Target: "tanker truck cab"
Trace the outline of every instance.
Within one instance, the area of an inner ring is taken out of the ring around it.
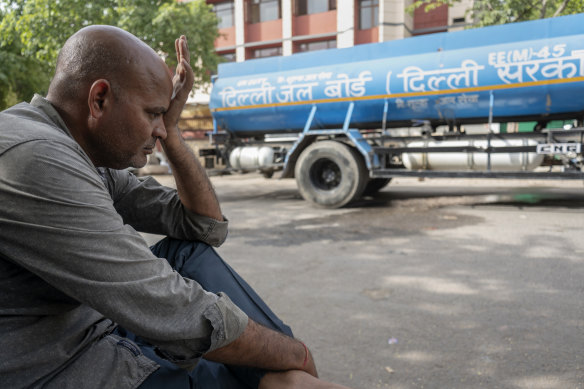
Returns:
[[[278,171],[280,178],[295,178],[300,193],[304,199],[320,207],[341,207],[380,190],[394,177],[449,177],[561,179],[584,179],[582,147],[584,140],[584,101],[581,97],[584,90],[584,14],[528,22],[409,38],[400,40],[232,63],[221,64],[212,89],[210,106],[214,122],[215,154],[227,161],[228,169],[238,171],[261,171],[268,177]]]

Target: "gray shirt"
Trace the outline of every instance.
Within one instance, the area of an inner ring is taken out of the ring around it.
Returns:
[[[30,104],[23,103],[0,113],[0,381],[3,387],[96,388],[135,388],[159,366],[144,356],[133,344],[110,333],[117,324],[149,340],[165,357],[184,368],[193,368],[203,353],[224,346],[239,337],[247,324],[247,316],[224,295],[208,293],[192,280],[183,278],[170,267],[167,261],[154,256],[137,230],[189,240],[200,240],[213,245],[220,245],[226,237],[227,223],[191,213],[182,206],[175,190],[160,186],[153,178],[139,179],[125,171],[95,168],[88,157],[72,137],[56,111],[46,99],[36,95]]]

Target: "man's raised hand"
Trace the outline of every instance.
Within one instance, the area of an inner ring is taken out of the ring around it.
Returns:
[[[177,126],[180,115],[194,84],[194,74],[190,64],[190,54],[188,48],[187,39],[184,35],[175,40],[175,47],[177,59],[177,65],[175,74],[173,78],[173,91],[170,105],[164,116],[164,121],[168,132],[171,132]]]

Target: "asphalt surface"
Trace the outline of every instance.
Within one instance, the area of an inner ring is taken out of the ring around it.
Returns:
[[[335,210],[315,208],[300,198],[293,180],[265,179],[257,174],[212,177],[224,212],[230,220],[230,235],[219,252],[256,290],[276,312],[313,351],[321,378],[355,388],[449,388],[565,389],[584,388],[584,182],[476,180],[435,180],[396,179],[378,194],[349,207]],[[173,186],[170,176],[158,176],[163,183]]]

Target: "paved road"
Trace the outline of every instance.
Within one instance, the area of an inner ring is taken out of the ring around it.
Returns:
[[[468,388],[555,389],[584,388],[584,186],[582,182],[517,182],[485,180],[395,180],[374,198],[368,198],[353,207],[338,210],[316,209],[301,199],[292,180],[266,180],[256,175],[213,177],[225,214],[231,219],[230,236],[219,251],[314,351],[321,377],[355,388],[430,388],[445,389]]]

